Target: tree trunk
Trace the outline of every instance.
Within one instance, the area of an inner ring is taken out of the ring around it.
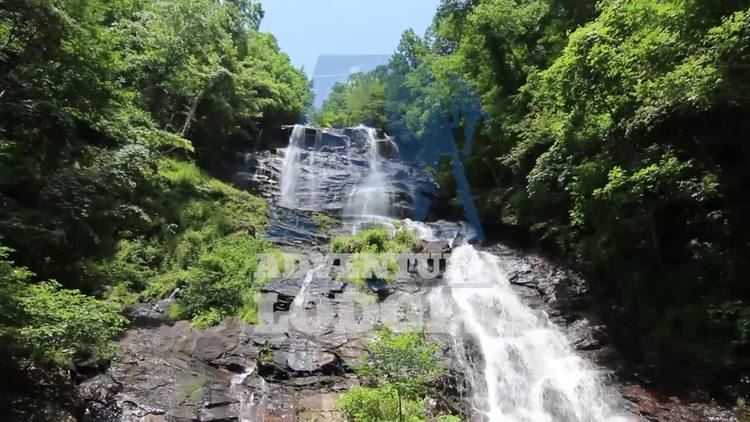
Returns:
[[[400,390],[397,389],[398,404],[399,418],[399,422],[403,422],[402,402],[402,400]]]
[[[195,98],[189,110],[185,121],[183,126],[181,130],[181,137],[185,137],[195,116],[196,110],[199,103],[204,94],[205,90],[199,93]]]
[[[661,251],[661,244],[657,228],[656,217],[656,210],[650,212],[649,219],[649,225],[652,245],[654,252],[656,258],[661,265],[664,262]]]

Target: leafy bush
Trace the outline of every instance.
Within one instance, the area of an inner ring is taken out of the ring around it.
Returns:
[[[264,201],[210,177],[192,163],[168,159],[161,160],[158,167],[163,192],[152,204],[157,216],[155,235],[149,238],[123,239],[117,244],[113,258],[88,263],[87,278],[109,284],[108,295],[114,300],[129,303],[136,301],[138,295],[159,299],[165,298],[177,288],[181,288],[177,306],[170,308],[170,315],[175,318],[193,319],[196,325],[202,327],[218,323],[222,318],[238,315],[248,321],[257,321],[257,307],[254,301],[258,285],[264,281],[256,275],[260,253],[274,251],[270,244],[255,237],[265,227],[267,206]]]
[[[165,299],[179,287],[186,285],[192,276],[189,270],[172,269],[171,271],[162,273],[152,278],[146,288],[142,293],[144,297],[156,299]]]
[[[324,234],[328,234],[337,225],[337,221],[333,218],[327,214],[322,212],[317,212],[312,214],[312,220],[315,225],[315,230],[319,233]]]
[[[368,280],[375,280],[390,283],[395,281],[400,269],[398,254],[418,251],[421,247],[421,243],[416,234],[402,227],[398,228],[392,233],[382,227],[376,227],[358,232],[352,236],[339,236],[332,239],[331,248],[334,253],[345,253],[356,254],[349,260],[345,271],[339,277],[364,288]]]
[[[88,264],[86,273],[86,277],[93,280],[89,284],[101,283],[104,279],[111,288],[110,296],[122,296],[114,293],[115,290],[124,291],[133,291],[138,292],[144,289],[151,279],[155,276],[163,258],[163,252],[158,244],[140,239],[132,240],[124,239],[117,243],[115,255],[107,260]]]
[[[391,384],[403,397],[420,397],[429,391],[429,384],[444,374],[445,369],[438,356],[439,346],[427,338],[425,333],[415,331],[396,334],[387,329],[380,329],[365,346],[366,350],[364,362],[356,371],[361,376],[370,379],[374,382]]]
[[[203,311],[192,318],[192,323],[194,327],[199,328],[206,328],[217,325],[223,321],[224,315],[219,311],[215,309],[208,309],[210,310]]]
[[[360,231],[351,236],[339,236],[332,239],[331,246],[332,252],[337,253],[352,253],[365,252],[382,253],[386,252],[395,253],[415,252],[419,250],[421,244],[419,239],[416,234],[403,228],[398,229],[393,233],[391,233],[383,227],[375,227],[369,229]]]
[[[190,270],[187,282],[178,299],[181,311],[180,317],[198,319],[204,324],[215,320],[200,316],[207,312],[225,317],[242,314],[242,318],[252,322],[258,320],[253,310],[257,312],[254,293],[264,280],[257,278],[257,272],[260,253],[269,250],[270,246],[266,241],[259,240],[240,234],[234,234],[216,241]]]
[[[0,247],[0,337],[4,349],[13,354],[32,358],[38,361],[50,362],[62,364],[70,363],[73,358],[92,358],[98,360],[109,358],[114,350],[111,342],[116,335],[122,332],[127,322],[120,314],[120,307],[115,304],[95,299],[74,290],[63,289],[60,284],[53,281],[33,282],[34,274],[25,268],[14,266],[8,259],[9,249]]]
[[[383,253],[379,253],[362,252],[354,254],[348,262],[344,272],[339,275],[339,278],[355,284],[362,289],[366,289],[368,281],[378,281],[390,284],[396,281],[400,268],[399,258],[397,254]]]
[[[409,332],[396,334],[386,329],[380,329],[366,344],[366,351],[362,358],[363,364],[356,369],[358,374],[368,384],[376,387],[356,387],[341,395],[336,405],[348,420],[373,422],[402,420],[416,422],[426,421],[425,402],[425,395],[431,391],[431,383],[444,374],[445,370],[438,357],[438,345],[428,340],[423,332]],[[441,415],[439,420],[451,421],[460,420],[453,416]]]
[[[403,400],[401,404],[403,417],[399,418],[399,403],[397,393],[394,387],[389,384],[381,387],[371,388],[358,386],[353,388],[340,396],[337,402],[337,408],[347,420],[355,422],[372,422],[395,421],[403,420],[409,422],[423,422],[427,420],[426,415],[425,404],[423,400]]]
[[[164,224],[177,224],[180,231],[189,230],[206,231],[215,237],[240,231],[253,235],[262,231],[267,221],[268,206],[264,200],[233,187],[209,176],[192,163],[168,159],[159,162],[159,173],[165,181],[160,199],[159,207],[163,212]]]

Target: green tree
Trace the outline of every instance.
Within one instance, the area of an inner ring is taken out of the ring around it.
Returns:
[[[34,275],[28,269],[16,266],[8,260],[9,249],[0,246],[0,336],[3,352],[34,361],[68,364],[75,358],[105,359],[111,356],[113,350],[112,339],[124,329],[126,321],[120,314],[119,306],[86,296],[77,291],[64,289],[55,281],[31,282]]]
[[[425,400],[394,400],[398,393],[393,386],[387,384],[380,387],[373,388],[363,387],[355,387],[341,396],[336,406],[346,419],[351,421],[362,422],[403,421],[410,422],[422,422],[426,421]]]
[[[321,126],[344,127],[365,124],[375,127],[385,128],[386,122],[384,96],[385,85],[376,74],[370,73],[365,74],[359,73],[350,76],[348,83],[338,83],[334,86],[330,95],[321,108],[312,117],[313,122]]]
[[[0,239],[14,251],[1,249],[2,336],[13,365],[23,360],[61,362],[105,354],[109,338],[123,327],[118,306],[109,302],[134,302],[142,295],[166,296],[179,286],[185,289],[180,315],[204,326],[234,314],[253,321],[256,280],[249,276],[265,243],[257,239],[263,229],[267,210],[265,201],[216,180],[190,162],[194,159],[212,174],[225,174],[225,161],[256,138],[263,127],[298,121],[312,99],[307,78],[280,50],[273,36],[258,31],[263,12],[258,2],[247,0],[113,0],[21,0],[3,3],[0,9],[0,174]]]
[[[415,400],[424,396],[430,389],[430,383],[444,374],[445,370],[438,355],[439,348],[436,344],[428,340],[424,332],[412,332],[396,334],[386,329],[380,329],[367,345],[363,364],[357,368],[357,373],[377,384],[386,385],[395,392],[398,404],[399,421],[404,421],[404,399]]]

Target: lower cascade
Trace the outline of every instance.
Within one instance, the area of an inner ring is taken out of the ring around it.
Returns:
[[[445,318],[455,323],[449,328],[460,353],[468,353],[463,343],[467,333],[482,354],[483,366],[474,364],[471,359],[462,359],[461,363],[474,390],[473,403],[491,421],[571,421],[590,422],[622,419],[613,415],[615,401],[612,393],[602,382],[598,372],[572,351],[567,339],[557,327],[548,321],[545,314],[533,311],[520,300],[507,279],[496,256],[478,251],[468,244],[453,250],[445,276],[445,285],[438,293],[442,311],[452,313],[453,318]]]

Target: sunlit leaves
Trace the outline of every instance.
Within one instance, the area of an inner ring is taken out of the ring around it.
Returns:
[[[0,247],[0,320],[0,337],[3,342],[4,351],[42,361],[66,364],[76,357],[101,359],[109,357],[113,349],[111,342],[114,336],[123,330],[126,321],[120,314],[120,308],[116,305],[100,301],[84,295],[77,291],[62,289],[58,283],[51,281],[32,283],[33,274],[25,268],[14,266],[8,259],[8,250]]]

